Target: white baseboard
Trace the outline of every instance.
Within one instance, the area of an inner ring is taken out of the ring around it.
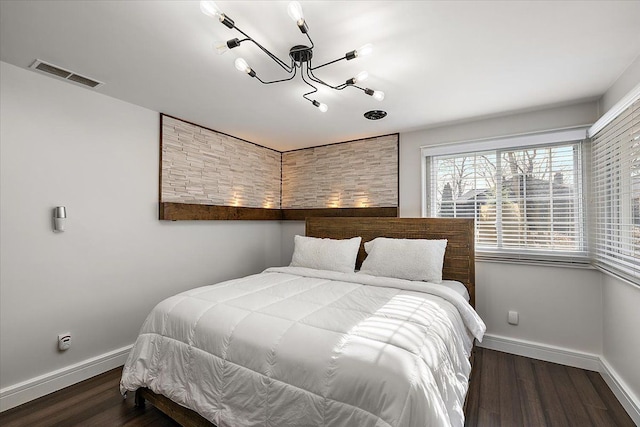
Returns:
[[[570,350],[569,349],[511,338],[487,334],[478,345],[481,347],[560,364],[599,372],[612,391],[635,423],[640,426],[640,399],[631,392],[629,388],[616,372],[602,356]]]
[[[553,346],[522,340],[487,334],[484,337],[482,343],[478,344],[480,347],[509,353],[541,360],[598,372],[600,371],[601,363],[599,355],[574,351],[560,347]]]
[[[602,358],[600,372],[603,378],[636,425],[640,426],[640,397],[633,395],[626,384],[604,358]]]
[[[133,345],[129,345],[112,351],[57,370],[22,382],[11,386],[0,389],[0,412],[7,410],[27,402],[100,374],[124,364]]]

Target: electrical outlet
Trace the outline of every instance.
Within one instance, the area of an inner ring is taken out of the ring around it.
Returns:
[[[71,334],[69,333],[63,333],[58,335],[58,348],[60,351],[64,351],[69,349],[71,345]]]
[[[508,323],[512,325],[518,325],[519,321],[519,315],[517,311],[509,311],[508,314]]]

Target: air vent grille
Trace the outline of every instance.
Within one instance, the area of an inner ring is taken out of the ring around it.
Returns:
[[[86,77],[41,60],[37,59],[30,67],[31,68],[63,79],[69,81],[88,87],[95,88],[102,85],[103,83],[93,79]]]
[[[93,88],[99,85],[100,85],[100,83],[96,81],[92,80],[76,74],[73,74],[67,78],[70,80]]]
[[[35,68],[38,70],[51,74],[55,75],[62,78],[67,78],[72,74],[69,72],[49,65],[45,63],[39,63]]]

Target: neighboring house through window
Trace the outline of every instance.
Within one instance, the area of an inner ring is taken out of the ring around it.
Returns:
[[[437,217],[466,217],[476,219],[476,248],[480,258],[487,257],[530,259],[570,259],[585,262],[587,255],[584,221],[582,166],[582,140],[586,135],[585,129],[528,137],[521,137],[448,146],[424,147],[424,194],[423,215]],[[467,151],[474,146],[484,148],[477,151]],[[499,148],[486,149],[492,145]]]

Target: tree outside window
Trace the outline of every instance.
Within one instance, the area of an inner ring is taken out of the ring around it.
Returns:
[[[518,249],[571,252],[584,250],[583,241],[581,195],[581,169],[580,144],[572,143],[552,146],[468,153],[451,156],[434,156],[429,159],[429,187],[432,193],[430,211],[432,216],[449,217],[470,217],[476,219],[477,245],[480,249]]]

